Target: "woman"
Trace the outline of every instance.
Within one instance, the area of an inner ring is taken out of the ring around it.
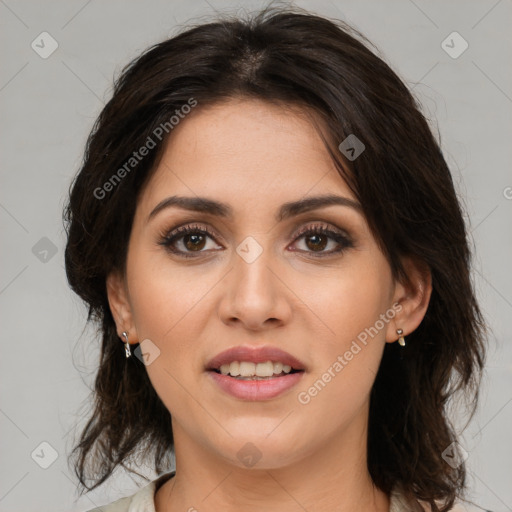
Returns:
[[[72,455],[82,488],[93,489],[107,480],[115,468],[152,459],[159,478],[133,495],[100,510],[173,512],[177,510],[361,510],[370,511],[449,510],[463,495],[466,471],[445,407],[461,391],[475,398],[484,359],[484,324],[470,281],[470,255],[464,221],[447,164],[415,100],[396,74],[361,42],[366,40],[347,25],[297,11],[268,10],[248,20],[223,20],[197,26],[151,48],[125,69],[89,138],[82,167],[73,184],[65,216],[67,224],[66,270],[71,287],[89,305],[89,319],[99,323],[102,333],[101,359],[95,386],[95,408]],[[174,449],[177,470],[170,472],[167,463]]]

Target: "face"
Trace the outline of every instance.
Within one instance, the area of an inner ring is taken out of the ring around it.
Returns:
[[[145,341],[149,358],[146,368],[154,388],[170,412],[175,440],[200,448],[211,457],[242,467],[244,451],[260,459],[259,468],[276,468],[338,445],[364,445],[370,392],[386,342],[396,341],[397,316],[406,290],[394,282],[388,262],[379,249],[356,200],[334,166],[316,130],[302,113],[253,100],[235,100],[196,110],[174,128],[157,169],[140,197],[130,238],[126,270],[121,282],[112,277],[109,281],[109,300],[120,331],[130,329],[130,342]],[[289,361],[293,373],[255,380],[247,376],[257,368],[255,363],[269,360],[275,364],[259,366],[258,373],[281,373]],[[245,380],[213,371],[211,362],[228,364],[219,370],[238,373],[231,361],[245,362],[237,370],[247,374]],[[171,197],[189,198],[180,204],[161,203]],[[215,361],[217,355],[234,348],[242,350]],[[327,203],[309,199],[328,196],[339,198]]]

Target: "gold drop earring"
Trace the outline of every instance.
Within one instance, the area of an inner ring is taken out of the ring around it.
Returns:
[[[405,340],[403,334],[403,330],[398,328],[396,332],[399,337],[398,340],[399,345],[403,347],[406,345]]]

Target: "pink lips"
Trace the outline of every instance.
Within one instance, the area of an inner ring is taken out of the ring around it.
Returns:
[[[293,356],[275,347],[262,347],[238,346],[222,352],[207,363],[206,368],[214,383],[220,387],[223,391],[232,396],[243,400],[256,401],[267,400],[277,397],[297,384],[304,376],[305,367],[303,363]],[[216,372],[222,364],[228,364],[234,361],[245,361],[257,363],[269,361],[278,362],[291,366],[297,372],[269,378],[262,380],[242,380]]]
[[[304,364],[292,355],[276,347],[265,346],[261,347],[242,346],[238,346],[224,351],[220,353],[207,363],[206,370],[218,370],[221,365],[230,363],[234,361],[245,361],[257,363],[269,361],[278,362],[289,365],[295,370],[305,370]]]
[[[230,376],[217,373],[209,370],[208,374],[219,387],[225,392],[232,396],[243,400],[256,401],[268,400],[277,397],[297,384],[302,379],[304,375],[303,371],[282,376],[260,380],[239,380]]]

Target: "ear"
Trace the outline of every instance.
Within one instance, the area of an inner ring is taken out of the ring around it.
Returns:
[[[407,277],[402,281],[396,282],[393,300],[393,304],[399,304],[394,308],[397,312],[393,320],[389,322],[386,334],[386,342],[391,343],[397,341],[398,337],[397,330],[402,328],[404,337],[413,332],[421,323],[426,313],[429,303],[432,291],[432,281],[430,269],[427,264],[421,261],[408,257],[402,259],[403,266]]]
[[[126,332],[128,336],[129,343],[137,343],[138,337],[133,318],[128,291],[124,277],[119,271],[114,271],[107,276],[106,283],[107,293],[110,309],[114,318],[118,335],[120,339],[124,342],[125,340],[121,333]]]

